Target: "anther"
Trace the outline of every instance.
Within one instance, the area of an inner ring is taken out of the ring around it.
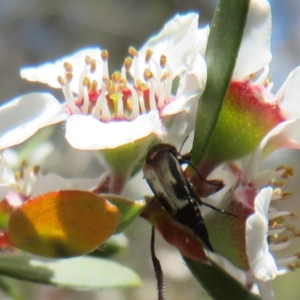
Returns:
[[[67,82],[71,82],[72,78],[73,78],[73,74],[69,72],[67,73],[66,73],[65,77],[67,81]]]
[[[150,69],[145,69],[144,74],[143,73],[145,81],[147,81],[153,78],[153,74]]]
[[[169,78],[170,74],[169,72],[164,72],[161,77],[161,80],[162,82]]]
[[[133,47],[129,47],[128,51],[129,55],[133,56],[134,57],[138,57],[138,51]]]
[[[93,73],[95,72],[96,68],[96,60],[95,59],[91,59],[90,64],[90,72]]]
[[[95,80],[94,79],[90,85],[89,90],[89,92],[93,92],[97,90],[98,84],[99,83]]]
[[[73,72],[73,68],[71,64],[67,62],[64,62],[63,67],[67,72]]]
[[[281,175],[280,175],[282,179],[287,179],[293,176],[294,174],[294,169],[290,167],[286,166],[278,166],[276,169],[276,171],[282,171]]]
[[[89,65],[91,64],[91,60],[92,60],[90,56],[85,56],[85,62],[88,66]]]
[[[153,51],[149,49],[146,50],[145,61],[147,63],[149,63],[152,57],[153,53]]]
[[[133,61],[131,57],[127,57],[124,61],[124,66],[127,72],[129,71],[132,65],[132,63]]]
[[[103,61],[107,61],[109,57],[109,54],[107,50],[102,50],[101,53],[101,57]]]
[[[114,72],[111,76],[113,82],[115,83],[119,83],[122,77],[120,72]]]
[[[300,237],[300,231],[294,231],[292,235],[294,237]]]
[[[86,86],[89,90],[90,84],[90,79],[88,77],[84,77],[82,81],[83,86]]]
[[[57,79],[60,85],[63,87],[66,85],[66,81],[65,80],[62,76],[58,76]]]
[[[161,55],[160,60],[160,64],[161,68],[165,68],[165,67],[167,63],[167,59],[166,55]]]
[[[39,174],[40,170],[40,166],[38,165],[36,165],[33,167],[33,171],[34,175],[35,175]]]

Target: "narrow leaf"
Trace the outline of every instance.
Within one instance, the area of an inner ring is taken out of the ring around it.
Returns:
[[[191,163],[197,166],[201,162],[209,144],[212,135],[217,123],[222,106],[234,68],[240,45],[247,16],[249,4],[249,0],[219,0],[212,23],[206,53],[206,60],[208,69],[206,89],[198,105],[197,116]]]
[[[0,255],[0,274],[22,280],[76,289],[96,290],[105,288],[128,287],[132,287],[141,285],[141,280],[137,274],[133,271],[126,267],[111,261],[103,259],[90,257],[84,257],[60,260],[39,259],[25,256],[7,255]]]
[[[253,294],[247,290],[237,281],[222,269],[218,265],[211,261],[211,265],[196,262],[186,257],[183,257],[187,265],[195,277],[201,285],[212,298],[212,299],[217,300],[231,299],[238,300],[260,300],[261,298]]]

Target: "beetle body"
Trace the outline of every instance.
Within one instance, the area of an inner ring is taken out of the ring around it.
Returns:
[[[143,170],[144,172],[144,176],[155,196],[168,213],[178,222],[193,231],[196,236],[200,238],[207,248],[213,251],[213,249],[209,241],[209,237],[199,206],[203,203],[194,192],[190,184],[184,175],[182,168],[180,159],[185,156],[179,154],[174,146],[167,144],[159,144],[151,148],[147,155]]]

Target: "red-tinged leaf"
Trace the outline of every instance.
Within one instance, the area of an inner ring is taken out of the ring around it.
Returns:
[[[155,198],[150,202],[148,203],[146,207],[140,215],[153,225],[159,231],[166,241],[178,249],[183,255],[192,259],[199,262],[205,263],[209,263],[209,262],[203,249],[201,242],[189,228],[180,224],[168,214]]]
[[[119,223],[120,217],[120,213],[118,209],[107,201],[102,197],[94,193],[82,191],[55,191],[30,199],[17,209],[11,216],[9,223],[9,236],[13,245],[18,248],[40,256],[61,258],[79,256],[93,251],[109,238],[115,231]]]

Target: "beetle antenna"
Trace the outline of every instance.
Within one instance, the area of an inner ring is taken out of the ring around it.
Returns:
[[[180,148],[178,153],[181,155],[180,153],[184,145],[189,137],[189,135],[187,135],[183,141],[183,142]]]
[[[155,254],[155,231],[154,226],[152,226],[151,239],[151,254],[152,262],[154,267],[157,284],[158,300],[166,300],[166,296],[164,280],[163,272],[159,261]]]
[[[202,176],[198,171],[194,165],[187,159],[180,158],[180,162],[184,162],[190,165],[197,174],[201,179],[202,180],[207,183],[211,185],[218,186],[216,187],[220,186],[219,184],[209,181]]]

